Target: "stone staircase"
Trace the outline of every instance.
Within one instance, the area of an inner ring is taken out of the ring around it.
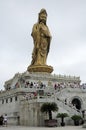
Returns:
[[[72,115],[77,114],[77,115],[82,115],[81,111],[77,110],[76,108],[73,107],[73,106],[71,106],[71,104],[68,103],[65,103],[65,100],[64,99],[68,99],[69,98],[70,90],[72,92],[72,91],[75,91],[75,90],[73,90],[74,88],[72,89],[72,88],[63,88],[63,89],[61,89],[59,92],[58,90],[53,90],[51,91],[52,94],[54,92],[54,98],[55,98],[55,101],[57,104],[59,108],[59,112],[65,112],[65,113],[68,113],[71,117]],[[78,88],[79,93],[81,90]],[[75,88],[76,89],[76,88]],[[76,90],[77,91],[77,90]],[[53,96],[52,97],[53,97]]]

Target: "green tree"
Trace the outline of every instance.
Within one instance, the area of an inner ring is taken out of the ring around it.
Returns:
[[[52,111],[55,112],[53,111],[58,111],[58,108],[56,103],[54,102],[50,102],[52,103],[48,102],[43,104],[42,104],[41,108],[41,112],[43,112],[44,114],[44,112],[48,113],[49,117],[49,120],[52,120]]]
[[[83,119],[82,118],[80,115],[74,115],[70,118],[74,121],[74,125],[79,125],[79,121]]]
[[[67,113],[58,113],[57,116],[57,118],[61,118],[61,126],[65,126],[64,118],[69,116],[68,115]]]

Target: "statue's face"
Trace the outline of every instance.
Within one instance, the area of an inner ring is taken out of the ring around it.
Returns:
[[[39,22],[41,22],[45,24],[46,24],[47,17],[46,14],[40,14],[39,18]]]

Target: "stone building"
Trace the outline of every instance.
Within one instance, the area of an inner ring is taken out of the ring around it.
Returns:
[[[27,71],[23,73],[22,74],[18,73],[10,80],[6,81],[4,86],[5,88],[5,90],[0,92],[0,115],[7,113],[8,117],[8,124],[19,125],[38,126],[43,126],[44,124],[44,118],[45,120],[47,118],[47,114],[43,115],[40,110],[41,104],[45,102],[56,102],[59,108],[59,111],[57,112],[65,112],[69,114],[71,116],[74,114],[80,114],[82,117],[82,113],[85,109],[86,111],[86,89],[82,89],[84,88],[80,85],[80,77],[70,76],[57,75],[53,74],[36,72],[30,73]],[[72,122],[69,118],[67,121],[67,124],[71,124]],[[56,118],[56,114],[58,113],[53,113],[53,118]]]

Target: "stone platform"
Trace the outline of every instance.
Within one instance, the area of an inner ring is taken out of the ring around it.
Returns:
[[[52,73],[53,71],[53,67],[52,66],[44,65],[39,66],[41,65],[32,65],[30,66],[26,69],[30,72],[43,72]]]
[[[29,130],[27,129],[32,130],[50,130],[48,129],[57,130],[64,130],[62,129],[67,130],[83,130],[85,129],[81,127],[83,126],[76,126],[78,127],[74,126],[70,126],[60,127],[54,127],[50,128],[46,127],[33,127],[19,126],[9,126],[5,127],[0,127],[0,130]]]

